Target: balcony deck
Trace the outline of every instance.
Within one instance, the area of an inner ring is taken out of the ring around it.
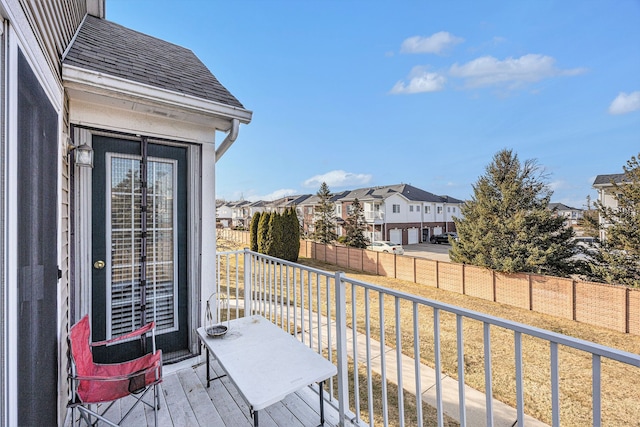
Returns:
[[[253,427],[253,422],[248,407],[232,383],[226,376],[213,381],[210,388],[206,388],[206,366],[204,362],[198,362],[195,358],[179,364],[164,366],[164,379],[161,389],[161,407],[158,417],[158,427],[174,426],[178,427],[191,426],[241,426]],[[260,412],[260,427],[318,426],[320,420],[318,396],[311,388],[307,387]],[[151,408],[139,406],[125,421],[124,426],[153,426],[155,422]],[[338,425],[338,412],[329,404],[325,404],[325,426],[334,427]],[[111,408],[109,417],[118,419],[117,413],[127,411],[133,403],[133,398],[126,398]],[[213,360],[212,365],[212,373],[214,377],[224,373]]]

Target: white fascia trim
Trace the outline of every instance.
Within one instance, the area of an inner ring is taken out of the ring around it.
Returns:
[[[74,66],[63,65],[62,70],[63,83],[66,88],[70,82],[104,91],[114,92],[160,104],[170,105],[174,108],[189,110],[208,115],[222,116],[229,119],[235,119],[244,124],[248,124],[252,117],[252,111],[188,95],[162,89],[152,86]]]

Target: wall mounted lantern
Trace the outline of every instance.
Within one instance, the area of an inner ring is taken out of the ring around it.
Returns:
[[[74,152],[74,158],[75,164],[81,167],[93,167],[93,151],[92,147],[85,143],[78,146],[71,144],[71,140],[69,137],[68,142],[68,149],[69,153]]]

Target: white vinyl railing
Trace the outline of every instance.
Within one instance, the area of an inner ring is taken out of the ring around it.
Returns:
[[[436,373],[443,373],[442,316],[455,317],[455,343],[447,343],[457,360],[457,373],[459,384],[465,383],[465,326],[474,321],[482,325],[482,337],[486,426],[494,426],[494,405],[492,367],[494,363],[507,363],[502,360],[492,360],[492,332],[498,327],[512,335],[514,353],[510,363],[514,364],[517,425],[525,425],[525,383],[523,373],[523,335],[547,342],[550,390],[536,390],[536,394],[547,393],[551,408],[552,426],[560,426],[560,393],[559,346],[581,351],[591,359],[591,391],[592,420],[594,427],[602,424],[602,358],[626,364],[630,370],[640,368],[640,356],[560,334],[416,296],[349,278],[340,272],[332,273],[245,250],[219,253],[217,257],[218,270],[219,320],[253,314],[262,314],[337,365],[339,375],[329,383],[330,401],[338,408],[342,422],[349,421],[357,425],[389,425],[390,408],[388,387],[392,378],[397,386],[397,395],[392,406],[397,408],[396,425],[423,425],[424,417],[421,399],[408,410],[403,389],[416,396],[422,396],[425,364],[421,363],[427,351],[433,353],[430,359]],[[442,374],[435,375],[435,406],[438,426],[444,425]],[[458,387],[458,418],[461,426],[467,426],[467,400],[464,387]],[[426,333],[433,337],[427,344],[422,337]],[[381,404],[374,403],[374,393],[378,393]],[[403,384],[408,379],[415,384]]]
[[[364,216],[366,221],[383,220],[384,218],[384,212],[380,211],[364,211]]]

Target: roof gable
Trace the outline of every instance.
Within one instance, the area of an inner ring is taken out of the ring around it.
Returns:
[[[63,65],[73,66],[178,93],[243,109],[242,105],[216,78],[191,50],[138,32],[106,20],[87,15],[79,29],[73,42],[63,58]]]

